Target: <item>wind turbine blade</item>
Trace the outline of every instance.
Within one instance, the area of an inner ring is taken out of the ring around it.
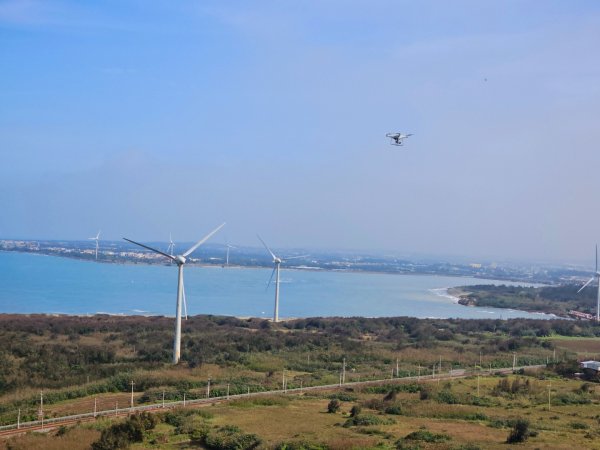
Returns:
[[[269,253],[270,253],[274,260],[277,259],[276,255],[273,253],[267,245],[257,233],[257,236]]]
[[[213,235],[221,229],[225,224],[226,223],[223,223],[214,230],[207,235],[188,250],[182,255],[182,256],[186,257],[192,253],[195,250],[202,244],[206,241]]]
[[[269,281],[267,285],[266,290],[268,290],[268,288],[269,288],[276,270],[276,268],[275,266],[271,274]]]
[[[122,238],[125,240],[129,242],[147,249],[167,257],[173,260],[176,260],[175,257],[156,249],[140,243],[134,241],[126,238]]]
[[[286,258],[281,258],[284,259],[285,261],[293,259],[305,258],[311,255],[300,255],[298,256],[294,256]]]
[[[578,293],[580,292],[592,282],[594,281],[595,277],[595,276],[593,277],[584,284],[577,292]]]

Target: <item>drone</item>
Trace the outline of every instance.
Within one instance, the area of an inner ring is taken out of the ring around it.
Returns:
[[[395,132],[397,133],[388,133],[387,132],[386,137],[388,137],[392,140],[391,145],[399,146],[403,146],[403,140],[413,135],[411,134],[404,134],[400,132]]]

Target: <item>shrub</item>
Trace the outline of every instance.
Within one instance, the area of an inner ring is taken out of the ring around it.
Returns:
[[[395,423],[394,420],[387,418],[383,418],[370,414],[360,414],[347,420],[343,426],[346,428],[353,426],[363,426],[382,425],[386,425]]]
[[[333,399],[337,399],[341,401],[352,402],[357,400],[357,396],[353,394],[346,392],[338,392],[333,394],[332,394],[327,398]]]
[[[201,443],[209,449],[212,450],[250,450],[255,448],[260,445],[262,441],[257,435],[244,433],[236,426],[230,425],[226,425],[213,430],[208,431],[201,439]]]
[[[385,409],[385,405],[383,401],[379,399],[375,398],[373,398],[363,402],[363,406],[369,409],[380,411],[382,411]]]
[[[385,413],[390,414],[397,415],[401,415],[402,413],[402,407],[399,403],[388,406],[385,410]]]
[[[591,403],[591,399],[584,395],[580,395],[575,393],[568,392],[564,392],[558,394],[552,398],[552,403],[560,405],[581,404],[587,404]]]
[[[433,390],[431,386],[427,385],[422,385],[420,390],[419,395],[420,400],[427,400],[433,397]]]
[[[451,439],[448,435],[440,433],[434,433],[427,430],[417,430],[407,435],[404,439],[406,440],[421,441],[431,443],[438,443],[447,441]]]
[[[516,443],[524,442],[529,436],[529,421],[522,419],[518,419],[515,423],[507,439],[507,443],[511,444]]]
[[[92,443],[92,450],[111,450],[127,448],[131,443],[143,441],[144,430],[153,429],[157,422],[157,418],[148,413],[144,413],[132,416],[124,422],[115,424],[103,430],[99,440]]]
[[[360,414],[362,410],[362,407],[359,405],[357,404],[353,405],[353,406],[350,411],[350,416],[353,417],[354,417]]]
[[[579,430],[588,429],[590,428],[588,424],[581,422],[570,422],[569,425],[572,429]]]
[[[391,390],[384,396],[383,401],[386,402],[392,402],[396,400],[397,395],[395,390]]]
[[[277,444],[274,448],[274,450],[328,450],[328,447],[322,444],[309,442],[305,441],[299,441],[295,442],[284,442]]]
[[[329,403],[327,407],[327,408],[328,413],[337,413],[339,410],[341,405],[339,400],[337,399],[332,399]]]
[[[443,390],[437,394],[436,398],[438,402],[442,403],[451,404],[455,404],[459,403],[457,398],[455,394],[448,390]]]

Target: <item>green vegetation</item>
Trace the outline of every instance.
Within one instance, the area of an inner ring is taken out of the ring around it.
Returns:
[[[0,423],[14,424],[20,408],[22,422],[38,418],[39,391],[43,389],[45,418],[92,411],[96,399],[100,410],[130,405],[131,384],[134,380],[134,403],[140,404],[206,397],[209,377],[211,397],[281,389],[285,370],[288,393],[234,399],[221,405],[198,409],[174,409],[158,414],[155,428],[135,417],[123,422],[100,419],[91,426],[60,429],[56,436],[31,436],[7,441],[12,448],[77,448],[130,446],[132,450],[151,447],[168,449],[189,446],[204,448],[305,448],[309,449],[380,448],[487,448],[486,441],[503,444],[520,419],[531,421],[526,442],[554,442],[557,433],[578,441],[582,449],[589,440],[598,438],[596,412],[600,399],[597,382],[568,380],[578,368],[575,358],[598,344],[584,337],[597,335],[598,329],[593,323],[558,320],[421,320],[409,318],[301,319],[275,324],[261,320],[206,316],[194,317],[184,323],[183,362],[176,366],[170,364],[172,319],[157,317],[65,317],[0,315]],[[368,386],[349,385],[323,392],[290,390],[301,387],[337,383],[346,358],[346,382],[389,378],[398,358],[400,376],[421,374],[421,380],[396,380]],[[429,383],[433,369],[438,373],[441,355],[443,375],[452,369],[476,370],[477,377]],[[526,370],[510,376],[494,375],[494,368],[511,367],[514,351],[519,365],[551,363],[545,370]],[[452,441],[436,442],[406,438],[425,424],[429,429],[412,437],[432,438],[427,433],[450,436]],[[552,398],[548,412],[548,389]]]
[[[354,403],[343,402],[331,397],[338,389],[327,392],[266,396],[267,402],[249,402],[240,408],[227,403],[198,408],[179,408],[150,415],[145,414],[114,420],[100,419],[93,424],[62,428],[42,436],[34,434],[11,439],[5,443],[10,450],[37,448],[90,450],[90,437],[94,436],[93,449],[115,448],[146,449],[202,448],[207,449],[299,449],[320,450],[357,449],[440,449],[465,450],[506,448],[506,443],[520,443],[520,448],[595,448],[591,443],[598,439],[597,425],[599,418],[597,409],[600,404],[600,386],[562,378],[545,369],[525,375],[501,375],[481,376],[478,382],[474,377],[438,383],[434,380],[417,384],[432,394],[425,400],[420,399],[420,390],[391,388],[412,383],[393,382],[379,386],[380,392],[374,394],[372,387],[353,387]],[[591,403],[574,405],[552,402],[550,412],[547,408],[546,382],[551,379],[553,396],[558,398],[566,394],[586,395]],[[479,384],[480,396],[490,400],[483,406],[474,406],[473,398]],[[337,414],[326,414],[327,406],[334,401],[339,403]],[[456,402],[447,404],[441,392],[451,392]],[[401,406],[400,416],[392,408]],[[82,432],[90,436],[82,439]]]
[[[339,410],[341,406],[341,405],[340,401],[336,399],[332,399],[328,404],[327,408],[327,412],[330,413],[337,413]]]
[[[507,439],[507,443],[511,444],[524,442],[530,436],[529,427],[529,421],[522,419],[518,419],[515,423]]]
[[[453,294],[459,296],[459,303],[468,306],[507,308],[536,312],[552,313],[561,316],[567,316],[569,310],[574,310],[595,315],[596,303],[596,291],[592,289],[586,289],[578,294],[579,285],[570,285],[538,287],[479,285],[456,288],[451,290]]]
[[[95,397],[100,409],[113,409],[117,403],[124,406],[130,401],[126,394],[134,380],[135,404],[156,403],[201,398],[206,395],[208,378],[211,377],[211,396],[280,389],[284,368],[288,388],[337,383],[344,358],[348,361],[347,381],[387,378],[399,357],[399,376],[430,375],[442,356],[444,372],[454,368],[472,368],[481,362],[484,369],[511,366],[513,352],[518,352],[518,364],[542,364],[556,356],[561,362],[556,365],[557,372],[567,376],[578,369],[567,361],[577,353],[578,340],[560,342],[568,347],[556,349],[553,336],[595,336],[599,329],[591,323],[557,320],[422,320],[411,318],[316,318],[292,320],[275,325],[265,320],[209,316],[192,317],[184,323],[182,349],[184,362],[175,367],[170,364],[172,340],[172,319],[159,317],[0,315],[0,425],[15,423],[18,408],[23,422],[37,419],[39,391],[43,390],[46,417],[92,411]],[[388,389],[418,392],[425,401],[430,394],[413,383]],[[340,401],[356,401],[355,393],[344,391],[335,394]],[[453,393],[441,392],[440,399],[448,403],[454,402]],[[564,402],[573,402],[569,397],[561,397]],[[373,386],[372,393],[381,388]]]

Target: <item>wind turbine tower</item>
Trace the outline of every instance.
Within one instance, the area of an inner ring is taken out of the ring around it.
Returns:
[[[186,258],[200,246],[222,228],[226,224],[223,223],[195,244],[185,252],[183,254],[174,256],[151,247],[126,238],[122,238],[129,242],[152,251],[168,258],[177,264],[178,268],[178,280],[177,291],[176,310],[175,333],[173,348],[173,364],[177,364],[180,360],[181,344],[181,329],[182,303],[185,298],[183,275],[183,267],[186,262]]]
[[[98,231],[97,235],[94,237],[88,238],[88,240],[94,240],[95,242],[95,259],[97,260],[98,255],[99,243],[99,242],[101,231]]]
[[[595,272],[593,276],[578,290],[578,293],[582,291],[586,287],[595,280],[597,279],[598,284],[597,299],[597,305],[596,322],[600,324],[600,273],[598,270],[598,245],[596,245],[595,264]]]

